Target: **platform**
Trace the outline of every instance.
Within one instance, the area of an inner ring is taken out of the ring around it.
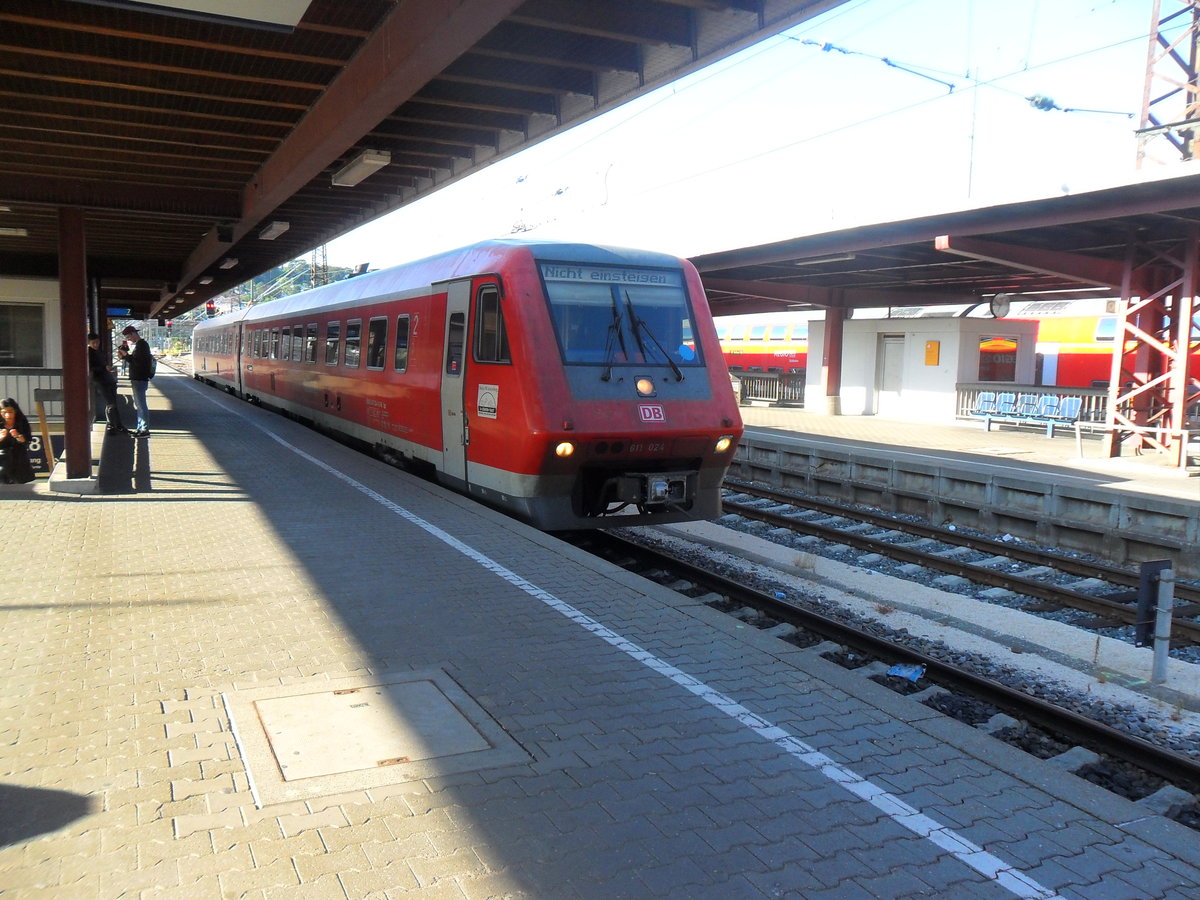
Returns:
[[[889,447],[900,453],[918,453],[925,459],[938,459],[970,466],[988,466],[1037,475],[1047,472],[1068,474],[1079,481],[1109,488],[1200,501],[1200,471],[1174,466],[1165,455],[1148,452],[1107,457],[1099,432],[1084,432],[1079,442],[1071,429],[1059,430],[1054,437],[1047,437],[1044,429],[1010,426],[988,432],[982,420],[935,424],[877,416],[832,416],[795,408],[771,407],[743,407],[741,411],[746,427],[790,433],[801,433],[825,440],[869,447]]]
[[[289,422],[161,368],[151,388],[152,438],[132,444],[128,471],[103,471],[120,492],[88,495],[29,491],[0,493],[7,563],[0,673],[0,889],[9,897],[520,897],[543,898],[1192,897],[1200,890],[1200,836],[793,646]]]

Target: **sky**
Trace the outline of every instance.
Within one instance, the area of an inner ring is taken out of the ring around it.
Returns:
[[[1076,192],[1183,171],[1176,155],[1161,143],[1162,164],[1136,170],[1137,128],[1145,83],[1152,0],[851,0],[842,6],[502,161],[328,244],[331,265],[383,268],[484,239],[516,235],[634,247],[689,256],[926,214]],[[1056,109],[1037,109],[1027,97],[1049,97]],[[1180,0],[1162,0],[1165,13],[1177,8]]]

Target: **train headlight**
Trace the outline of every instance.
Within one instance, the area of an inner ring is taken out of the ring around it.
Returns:
[[[639,395],[645,397],[654,396],[656,392],[653,380],[648,377],[639,377],[634,384]]]
[[[723,453],[729,450],[733,443],[733,436],[729,435],[722,435],[716,442],[714,448],[716,453]]]
[[[568,441],[564,441],[559,443],[555,448],[556,457],[564,458],[569,457],[574,454],[575,447],[573,443]]]

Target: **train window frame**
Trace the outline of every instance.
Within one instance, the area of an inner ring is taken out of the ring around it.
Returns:
[[[369,318],[367,325],[367,346],[365,356],[365,369],[373,371],[382,371],[386,368],[388,327],[388,316],[379,316]]]
[[[684,326],[695,322],[695,302],[681,268],[670,266],[647,266],[538,259],[539,273],[561,361],[567,366],[601,366],[605,369],[664,365],[676,368],[703,368],[707,363],[699,343],[689,344],[682,340]]]
[[[462,376],[462,364],[466,339],[466,315],[462,312],[453,312],[450,316],[447,326],[448,331],[445,350],[444,369],[445,375],[457,378]]]
[[[362,341],[362,318],[347,319],[342,344],[342,363],[345,368],[360,368],[362,361],[361,345]]]
[[[290,359],[291,351],[291,326],[283,326],[280,331],[279,358],[282,362]]]
[[[761,342],[766,339],[767,329],[767,324],[757,324],[750,327],[747,340],[753,342]]]
[[[341,323],[339,319],[326,323],[325,350],[325,364],[328,366],[336,366],[338,362],[341,334]]]
[[[291,360],[295,362],[300,362],[303,357],[303,349],[304,329],[304,325],[294,325],[292,330],[293,332]]]
[[[305,334],[304,357],[304,362],[315,364],[316,360],[318,340],[318,333],[319,327],[317,322],[307,323]]]
[[[411,315],[406,313],[396,316],[396,324],[395,341],[393,355],[393,367],[395,372],[400,373],[406,372],[409,354],[409,339],[411,323]]]
[[[277,327],[271,329],[271,336],[270,359],[275,360],[279,358],[280,336],[280,329]]]
[[[476,295],[473,353],[474,360],[479,363],[512,365],[511,355],[499,288],[493,284],[481,286]]]
[[[777,324],[770,326],[768,339],[771,341],[782,341],[786,340],[788,328],[786,324]]]

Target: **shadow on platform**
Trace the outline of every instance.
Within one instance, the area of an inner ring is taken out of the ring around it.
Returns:
[[[67,791],[0,784],[0,809],[3,813],[0,817],[0,847],[20,842],[63,827],[94,811],[95,800],[91,797]]]

